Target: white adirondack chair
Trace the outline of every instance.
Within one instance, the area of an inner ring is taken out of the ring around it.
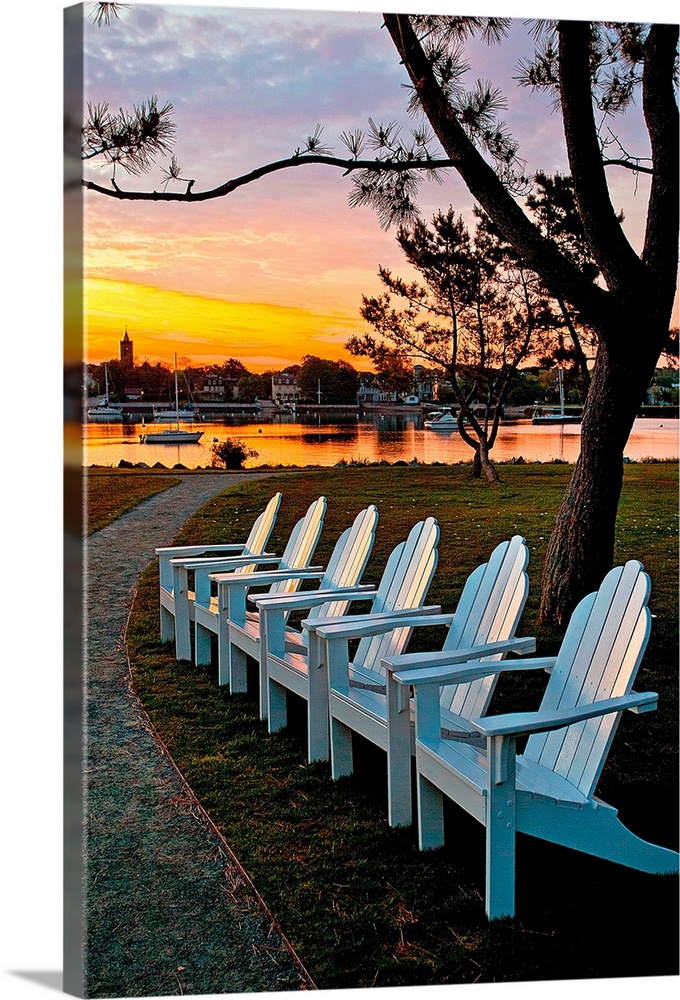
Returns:
[[[637,713],[655,709],[658,695],[654,692],[636,693],[631,690],[649,636],[650,614],[647,605],[651,585],[639,562],[631,561],[609,572],[598,591],[585,597],[574,610],[557,658],[534,658],[498,664],[470,663],[453,667],[438,667],[393,674],[397,683],[414,686],[416,706],[416,765],[418,781],[419,839],[421,850],[443,844],[443,794],[454,801],[486,827],[486,913],[490,919],[515,915],[515,836],[518,831],[652,874],[678,873],[678,853],[641,840],[622,825],[615,809],[593,795],[623,709]],[[483,671],[517,669],[547,669],[551,674],[539,711],[493,716],[472,723],[486,739],[486,747],[441,739],[438,686],[475,680]],[[515,746],[517,737],[529,735],[524,754],[517,756]]]
[[[372,597],[376,587],[359,583],[374,544],[378,513],[374,504],[359,512],[351,526],[344,531],[336,543],[325,571],[307,573],[305,579],[319,579],[318,589],[291,594],[275,593],[248,595],[248,600],[256,606],[256,613],[246,613],[245,622],[228,622],[229,642],[237,645],[243,642],[243,632],[247,633],[249,643],[259,643],[260,685],[260,717],[265,720],[268,716],[267,651],[272,643],[274,649],[299,664],[306,661],[308,640],[306,629],[293,629],[288,622],[291,612],[311,609],[311,617],[341,616],[346,613],[350,599]],[[310,759],[316,759],[319,746],[324,746],[327,757],[327,713],[314,712],[309,721],[308,740]],[[318,699],[326,700],[327,688],[324,676],[322,685],[317,683],[307,701],[316,705]],[[236,605],[235,595],[240,584],[236,588],[228,584],[230,607]],[[317,680],[315,673],[310,682],[313,686]],[[321,714],[321,726],[316,722]]]
[[[246,611],[246,598],[250,587],[268,587],[270,594],[294,593],[305,579],[317,579],[319,571],[323,572],[323,567],[309,565],[322,531],[327,501],[322,495],[311,504],[305,514],[294,527],[281,557],[274,561],[264,557],[251,560],[255,564],[262,565],[275,562],[275,569],[248,573],[210,572],[209,579],[217,585],[217,594],[206,601],[196,599],[194,607],[195,625],[195,664],[209,664],[211,660],[211,634],[218,635],[218,677],[220,685],[229,684],[231,693],[247,691],[246,655],[259,657],[259,627],[256,623],[251,629],[252,613]],[[239,644],[235,640],[236,630],[240,631]],[[237,581],[239,585],[232,588],[230,584]]]
[[[252,572],[255,567],[249,557],[267,555],[271,560],[276,556],[264,552],[275,523],[282,497],[281,493],[277,492],[254,522],[245,543],[162,547],[155,550],[159,566],[159,594],[161,639],[164,643],[175,639],[177,659],[191,659],[191,625],[196,590],[205,601],[205,592],[210,589],[206,568],[210,564],[214,570],[223,565],[225,571]],[[194,591],[189,589],[189,570],[195,573]]]
[[[308,603],[313,612],[301,623],[307,638],[307,652],[285,648],[281,627],[281,608],[276,608],[256,598],[262,616],[265,647],[262,663],[266,668],[268,695],[268,729],[275,733],[287,724],[286,691],[292,691],[307,700],[309,738],[308,751],[310,760],[328,759],[328,686],[325,661],[318,639],[318,629],[331,623],[350,622],[355,626],[365,620],[392,621],[390,634],[377,641],[365,640],[360,644],[355,661],[355,672],[364,682],[375,681],[372,665],[378,663],[382,651],[389,649],[399,651],[407,642],[411,631],[405,624],[410,609],[417,608],[423,613],[435,613],[441,610],[438,606],[421,608],[437,564],[437,547],[440,531],[437,521],[431,517],[414,525],[407,539],[395,547],[388,560],[378,588],[372,592],[359,589],[341,594],[343,602],[370,601],[372,606],[371,615],[325,616],[318,613],[318,606]],[[301,601],[307,598],[307,594],[300,594]]]
[[[488,562],[476,568],[467,581],[454,614],[409,617],[410,628],[446,623],[449,627],[441,652],[395,655],[395,650],[372,664],[372,685],[357,684],[355,664],[349,660],[348,640],[357,636],[378,638],[394,627],[390,623],[366,620],[356,626],[352,621],[318,628],[319,638],[326,642],[328,668],[331,764],[334,780],[353,771],[352,732],[356,732],[386,751],[388,782],[388,817],[390,825],[407,825],[412,821],[411,756],[414,751],[412,705],[405,689],[392,680],[391,671],[421,668],[423,664],[450,664],[478,658],[500,660],[509,652],[531,652],[535,650],[535,638],[515,638],[515,631],[526,601],[529,583],[526,569],[530,554],[524,539],[518,535],[496,546]],[[444,731],[463,737],[475,732],[470,720],[485,714],[496,683],[496,675],[490,673],[472,682],[443,687],[440,696],[440,725]]]

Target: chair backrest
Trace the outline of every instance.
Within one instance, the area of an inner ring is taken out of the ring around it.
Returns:
[[[493,551],[488,562],[478,567],[468,577],[443,646],[444,650],[462,649],[491,642],[513,638],[528,596],[529,580],[526,570],[529,560],[529,551],[524,537],[517,535],[499,544]],[[441,693],[441,706],[468,720],[485,715],[497,681],[496,674],[472,682],[443,686]],[[502,653],[483,658],[487,660],[501,659]]]
[[[377,614],[388,611],[414,609],[423,604],[437,565],[440,530],[437,520],[431,516],[414,526],[406,540],[395,547],[389,558],[373,602],[372,613]],[[381,662],[382,658],[403,652],[413,629],[404,626],[381,636],[367,637],[360,640],[353,662],[356,666],[365,667],[384,676],[385,672]]]
[[[278,491],[270,500],[265,508],[254,522],[243,549],[243,555],[260,555],[264,553],[276,520],[283,495]],[[254,572],[257,568],[256,564],[242,566],[238,571],[246,574]]]
[[[378,520],[378,511],[376,505],[370,505],[359,513],[351,526],[344,531],[336,543],[319,586],[321,590],[356,586],[360,581],[374,544],[376,527]],[[328,602],[310,610],[308,618],[339,616],[346,614],[349,602],[340,600]]]
[[[279,569],[298,569],[309,565],[322,531],[327,502],[325,497],[321,496],[310,505],[304,517],[299,520],[293,529],[283,553],[279,565]],[[292,579],[280,581],[270,586],[269,593],[273,594],[294,592],[299,588],[301,581]]]
[[[651,617],[647,604],[652,585],[640,562],[633,560],[609,572],[598,590],[581,601],[572,615],[542,701],[541,709],[571,708],[626,694],[631,690],[649,637]],[[525,756],[553,770],[576,786],[587,798],[592,796],[617,727],[620,713],[581,722],[547,734],[534,734],[528,739]]]

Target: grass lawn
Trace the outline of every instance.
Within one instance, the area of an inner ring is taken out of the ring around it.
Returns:
[[[269,737],[258,717],[254,694],[231,696],[217,685],[216,670],[176,662],[171,648],[158,642],[158,575],[152,565],[142,578],[127,638],[135,688],[178,766],[247,871],[320,988],[362,987],[678,974],[677,878],[646,875],[523,836],[518,837],[517,918],[488,925],[483,912],[484,829],[454,806],[447,811],[447,846],[435,852],[419,853],[415,828],[389,829],[386,820],[385,760],[382,753],[357,738],[355,774],[334,784],[327,764],[306,764],[304,716],[293,700],[289,729]],[[244,483],[206,504],[184,527],[176,543],[243,541],[254,518],[278,487],[285,495],[269,548],[280,552],[292,526],[314,497],[328,496],[327,522],[313,562],[324,564],[337,537],[365,504],[376,502],[380,512],[376,543],[363,581],[377,583],[389,552],[418,519],[434,514],[441,524],[439,563],[427,600],[453,611],[465,578],[503,539],[520,532],[529,542],[531,591],[518,634],[537,634],[540,654],[556,651],[561,633],[536,626],[541,565],[556,510],[572,467],[539,464],[501,467],[502,482],[494,487],[470,479],[468,466],[328,469]],[[627,465],[617,530],[616,562],[640,558],[652,578],[652,634],[635,688],[659,692],[659,711],[639,716],[624,714],[598,790],[602,798],[618,808],[623,822],[642,837],[677,849],[678,471],[676,464]],[[498,685],[491,711],[535,708],[546,680],[508,676]],[[442,631],[417,631],[410,649],[440,646]]]
[[[89,534],[106,526],[142,501],[169,488],[179,482],[178,477],[160,473],[132,471],[118,469],[93,467],[87,469],[84,477],[87,507],[86,533]],[[67,524],[70,516],[75,532],[79,532],[80,505],[82,501],[83,478],[80,470],[65,469],[65,507]]]

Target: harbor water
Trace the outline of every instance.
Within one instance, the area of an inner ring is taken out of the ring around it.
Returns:
[[[181,424],[182,429],[203,431],[199,443],[154,444],[140,440],[153,424],[109,422],[72,425],[67,429],[66,449],[73,456],[81,451],[81,464],[116,467],[121,461],[152,466],[158,463],[170,468],[177,463],[189,468],[210,467],[213,442],[236,439],[258,454],[245,460],[244,468],[262,466],[333,466],[339,463],[397,462],[454,463],[471,461],[472,451],[456,430],[433,430],[424,427],[421,415],[372,415],[360,418],[299,418],[283,415],[268,418],[245,416]],[[528,419],[503,422],[491,456],[495,461],[504,462],[521,458],[529,462],[576,461],[580,448],[580,424],[536,426]],[[671,418],[637,418],[625,451],[626,458],[633,461],[677,459],[680,452],[678,436],[680,421]]]

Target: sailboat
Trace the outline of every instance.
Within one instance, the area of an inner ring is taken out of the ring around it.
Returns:
[[[181,430],[179,426],[178,383],[177,364],[177,355],[175,352],[174,359],[175,407],[175,418],[176,425],[174,429],[169,428],[161,431],[144,433],[140,435],[140,443],[167,443],[171,444],[190,443],[197,443],[203,435],[203,431],[193,431]]]
[[[582,423],[582,415],[573,413],[569,414],[565,412],[565,402],[563,380],[563,372],[561,368],[558,371],[558,384],[560,405],[558,410],[554,410],[549,413],[539,413],[537,404],[532,419],[532,424],[537,425],[553,424]]]
[[[105,420],[122,421],[123,415],[123,409],[121,404],[117,403],[111,403],[109,397],[108,365],[104,363],[105,385],[105,394],[102,402],[89,408],[87,412],[88,419],[93,420]]]
[[[154,420],[170,422],[185,421],[192,421],[200,419],[198,411],[194,404],[188,381],[185,376],[189,392],[190,402],[185,406],[180,409],[178,406],[178,398],[176,392],[175,401],[175,408],[168,410],[158,410],[154,407],[153,412]]]

